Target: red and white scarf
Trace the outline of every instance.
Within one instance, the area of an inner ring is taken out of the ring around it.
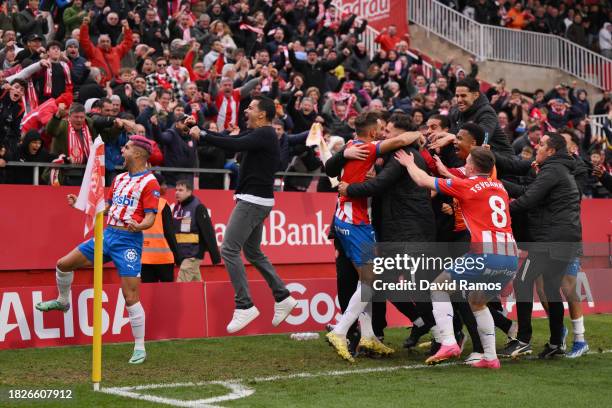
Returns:
[[[36,89],[32,80],[28,78],[27,83],[27,87],[26,94],[23,98],[23,103],[25,108],[26,114],[38,108],[38,95]]]
[[[68,156],[73,164],[81,164],[85,163],[89,155],[90,149],[90,145],[93,141],[88,127],[86,123],[83,124],[82,130],[83,138],[81,139],[69,121],[68,122]]]
[[[172,85],[170,81],[169,76],[166,75],[168,74],[157,74],[157,79],[158,85],[165,89],[169,89],[168,90],[172,89]]]
[[[46,69],[46,74],[44,88],[44,96],[52,96],[52,70],[53,65]],[[71,78],[70,69],[68,64],[62,61],[58,62],[61,66],[64,72],[65,80],[65,85],[71,85]],[[55,62],[51,63],[55,65]]]

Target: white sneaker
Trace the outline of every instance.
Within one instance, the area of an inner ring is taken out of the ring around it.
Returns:
[[[273,326],[277,326],[281,323],[288,317],[291,312],[297,305],[297,300],[290,296],[280,302],[276,302],[274,308],[274,317],[272,321]]]
[[[235,309],[232,320],[227,326],[227,333],[234,333],[244,328],[256,318],[258,317],[260,313],[258,309],[254,305],[250,308],[246,309]]]
[[[468,364],[472,364],[476,363],[484,358],[484,354],[482,353],[473,352],[465,359],[465,363]]]

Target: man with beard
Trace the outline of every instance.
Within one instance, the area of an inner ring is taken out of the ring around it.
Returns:
[[[65,52],[67,58],[70,65],[71,81],[76,92],[79,89],[81,84],[86,80],[89,74],[89,68],[86,59],[82,56],[80,56],[79,49],[79,42],[76,40],[71,38],[66,41]]]
[[[514,155],[514,152],[506,135],[499,125],[497,114],[487,99],[485,95],[481,94],[479,83],[473,78],[468,77],[458,82],[456,86],[455,93],[457,100],[457,107],[453,108],[449,114],[449,118],[451,126],[450,133],[457,134],[466,122],[473,122],[482,127],[485,133],[489,135],[489,144],[492,150],[506,156]],[[453,162],[451,166],[455,166]]]
[[[189,134],[190,128],[195,125],[195,119],[191,116],[184,114],[180,114],[177,118],[173,126],[163,132],[156,138],[156,142],[160,145],[164,156],[164,162],[165,166],[170,167],[193,168],[196,164],[196,152],[193,141]],[[183,178],[187,178],[189,174],[171,172],[164,175],[169,186],[174,186],[177,180]]]

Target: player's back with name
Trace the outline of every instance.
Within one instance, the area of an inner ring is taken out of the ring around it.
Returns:
[[[504,186],[503,185],[500,181],[488,179],[489,180],[481,180],[475,181],[471,188],[470,186],[470,191],[477,193],[489,188],[495,188],[505,190]]]

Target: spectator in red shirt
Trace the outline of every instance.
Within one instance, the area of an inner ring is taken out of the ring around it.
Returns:
[[[386,52],[388,52],[395,49],[396,45],[403,39],[397,35],[397,27],[394,25],[390,25],[387,32],[387,28],[383,28],[380,32],[380,34],[375,38],[375,42],[380,44],[381,48]],[[409,42],[409,35],[407,33],[402,37]]]
[[[83,20],[80,30],[80,42],[87,59],[91,61],[92,66],[100,68],[102,72],[102,84],[106,83],[119,75],[119,71],[121,67],[121,59],[129,52],[133,44],[132,32],[126,19],[122,21],[123,31],[123,39],[119,45],[114,47],[111,46],[111,38],[107,35],[100,35],[98,39],[98,46],[95,46],[91,40],[89,32],[90,17],[86,16]]]

